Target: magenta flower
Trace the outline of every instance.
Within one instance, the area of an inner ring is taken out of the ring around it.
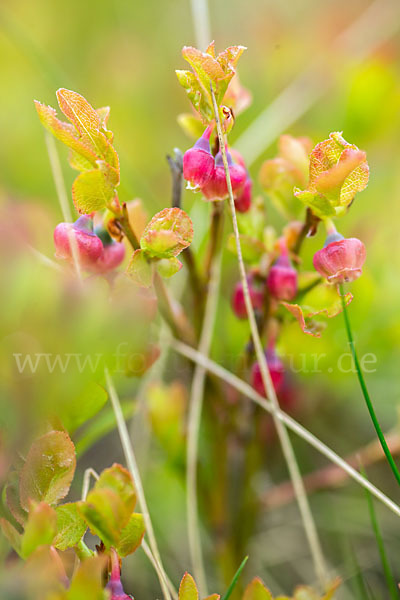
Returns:
[[[366,255],[365,245],[358,238],[344,238],[341,234],[334,232],[327,237],[324,247],[320,250],[316,252],[313,258],[313,265],[320,275],[325,278],[331,283],[336,284],[353,281],[362,275],[362,267],[365,261]]]
[[[183,176],[189,183],[191,187],[195,189],[202,188],[209,180],[214,170],[214,158],[211,153],[210,148],[210,142],[209,142],[212,130],[212,126],[209,126],[204,132],[202,136],[197,140],[193,147],[186,151],[183,157]]]
[[[272,347],[265,351],[265,354],[273,385],[276,393],[278,394],[282,387],[284,380],[285,369],[281,360],[277,355],[274,349]],[[253,388],[262,396],[266,397],[266,391],[265,391],[259,363],[255,362],[252,367],[251,374],[251,380]]]
[[[246,319],[247,317],[246,305],[245,304],[243,287],[241,282],[238,282],[235,287],[232,295],[231,302],[232,309],[236,316],[240,319]],[[250,278],[248,282],[251,301],[254,309],[261,309],[263,305],[264,300],[264,296],[263,291],[258,289],[254,287]]]
[[[93,231],[93,223],[91,218],[87,215],[83,215],[74,223],[61,223],[55,228],[54,235],[54,241],[56,249],[56,257],[64,259],[72,262],[73,258],[73,252],[71,246],[71,236],[75,238],[79,262],[83,268],[90,268],[96,262],[103,252],[103,245],[101,240]]]
[[[293,267],[290,260],[286,246],[282,247],[282,253],[272,266],[270,269],[267,279],[267,286],[270,293],[275,299],[286,301],[291,301],[296,296],[298,285],[298,277],[297,272]]]
[[[207,200],[224,200],[228,195],[228,190],[221,152],[218,152],[215,158],[215,167],[211,177],[208,181],[202,188],[202,193]],[[234,163],[231,155],[229,151],[227,151],[227,156],[232,187],[233,195],[239,195],[243,189],[247,176],[246,170],[242,165]]]

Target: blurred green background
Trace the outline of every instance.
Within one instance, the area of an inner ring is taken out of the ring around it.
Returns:
[[[43,264],[18,241],[21,236],[44,255],[53,257],[52,230],[62,218],[49,166],[43,131],[33,105],[33,98],[56,107],[55,90],[62,86],[80,92],[95,106],[111,105],[110,127],[121,162],[121,177],[125,199],[141,197],[150,215],[170,204],[170,177],[165,157],[175,146],[184,150],[191,144],[176,122],[177,115],[188,110],[187,100],[176,79],[174,68],[185,68],[180,49],[196,40],[189,0],[106,1],[2,0],[0,8],[0,69],[2,80],[0,123],[0,197],[2,354],[0,416],[3,448],[15,450],[36,426],[36,417],[63,406],[90,384],[91,377],[56,374],[25,378],[15,376],[14,352],[111,352],[124,340],[137,349],[150,333],[156,339],[155,326],[139,321],[136,298],[110,314],[106,292],[99,282],[84,303],[75,304],[73,286]],[[240,117],[232,134],[233,146],[262,111],[300,74],[320,58],[322,67],[309,73],[291,93],[289,102],[280,104],[283,120],[291,124],[279,132],[310,136],[316,143],[335,131],[343,131],[344,138],[367,151],[371,172],[370,183],[338,226],[344,235],[361,237],[368,249],[364,276],[351,287],[355,298],[350,308],[359,354],[376,354],[376,371],[368,376],[368,384],[385,432],[396,425],[400,386],[400,234],[400,155],[398,148],[400,117],[400,5],[389,0],[372,3],[354,0],[218,1],[210,3],[211,32],[218,50],[235,43],[248,46],[239,67],[241,83],[253,93],[253,103]],[[296,374],[305,404],[300,417],[313,432],[344,456],[375,437],[354,374],[340,372],[336,364],[341,353],[348,350],[341,316],[330,322],[321,339],[305,336],[295,324],[288,326],[278,348],[301,366],[302,354],[324,353],[319,373],[305,372]],[[331,565],[349,579],[352,575],[342,549],[351,541],[373,589],[381,589],[382,576],[363,493],[350,483],[344,489],[316,493],[311,501]],[[183,480],[161,448],[143,435],[138,441],[152,446],[139,449],[148,498],[167,568],[176,582],[190,565],[187,558]],[[296,507],[292,504],[263,514],[252,541],[246,577],[259,573],[275,592],[313,577]],[[232,369],[247,339],[247,325],[236,321],[229,307],[230,293],[237,278],[235,258],[226,253],[212,356]],[[138,599],[157,595],[157,583],[143,556],[138,551],[123,573]],[[122,457],[118,439],[112,433],[82,457],[80,472],[94,462],[99,469]],[[183,208],[193,211],[196,243],[208,225],[208,207],[186,191]],[[378,508],[390,555],[396,558],[400,549],[398,522],[387,510]],[[257,174],[262,161],[276,155],[276,142],[264,144],[270,133],[258,127],[254,143],[264,149],[250,167],[258,194]],[[388,468],[382,461],[368,475],[394,499],[400,498]],[[301,441],[294,439],[303,471],[311,471],[325,462]],[[116,381],[129,415],[140,381],[120,376]],[[279,451],[274,451],[273,476],[252,482],[257,490],[287,478]],[[304,266],[311,267],[312,254],[323,245],[323,232],[304,244]],[[76,174],[67,165],[65,148],[59,148],[68,191]],[[268,222],[279,227],[283,222],[272,206],[268,205]],[[335,45],[334,40],[353,23],[361,25]],[[217,570],[209,563],[210,583],[221,584]],[[343,586],[342,598],[350,597],[351,584]],[[308,94],[311,99],[308,111],[301,111]],[[292,124],[292,113],[299,110],[304,113]],[[206,536],[205,545],[208,552],[214,541]],[[182,269],[176,285],[182,285],[185,275]],[[2,475],[8,466],[6,451]],[[133,340],[128,325],[136,328]],[[175,378],[169,369],[167,379]]]

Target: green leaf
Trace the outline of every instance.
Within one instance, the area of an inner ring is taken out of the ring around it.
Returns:
[[[194,140],[196,140],[203,134],[204,130],[204,124],[197,118],[193,114],[187,113],[181,113],[177,118],[178,123],[182,129],[188,136]]]
[[[107,489],[111,490],[116,493],[123,502],[128,512],[131,513],[135,508],[137,497],[132,477],[128,470],[123,467],[119,464],[115,463],[113,466],[107,469],[103,470],[99,478],[96,482],[94,489],[98,490]]]
[[[193,578],[190,574],[186,572],[183,577],[180,584],[179,591],[179,600],[198,600],[199,597],[197,587]]]
[[[260,578],[256,577],[250,582],[246,588],[243,596],[243,600],[274,600],[269,590],[265,586]]]
[[[113,546],[117,545],[123,530],[127,525],[130,518],[136,502],[136,494],[130,473],[120,465],[114,464],[111,468],[107,469],[102,472],[93,489],[88,495],[86,501],[78,503],[79,510],[87,522],[92,532],[99,536],[107,547]]]
[[[134,552],[141,544],[145,531],[143,515],[138,513],[133,513],[130,518],[126,527],[122,530],[120,539],[116,548],[120,557],[124,557]]]
[[[161,259],[156,262],[156,268],[160,275],[164,278],[169,278],[178,272],[183,266],[181,262],[175,257],[172,257],[168,259]]]
[[[93,164],[90,162],[83,156],[71,148],[69,151],[68,160],[71,167],[81,172],[93,170]]]
[[[67,593],[68,600],[105,600],[105,597],[103,589],[103,572],[106,566],[107,561],[107,557],[103,555],[99,555],[87,559],[81,562],[77,571],[73,578],[70,588]]]
[[[78,503],[79,510],[86,521],[91,531],[101,539],[107,548],[117,545],[122,531],[128,522],[130,515],[118,494],[109,489],[93,489],[88,495],[86,501]]]
[[[76,463],[74,446],[67,433],[60,431],[51,431],[38,439],[32,444],[21,472],[20,485],[20,500],[22,508],[29,510],[30,499],[37,502],[43,501],[51,505],[56,504],[67,495],[74,475]]]
[[[21,543],[21,552],[23,557],[26,558],[32,554],[39,546],[46,545],[51,545],[56,533],[56,522],[57,520],[55,510],[45,502],[41,502],[38,504],[31,504],[31,510],[30,510]]]
[[[88,381],[80,392],[71,396],[68,400],[68,402],[63,404],[60,408],[59,416],[65,428],[72,434],[78,427],[87,422],[101,410],[106,403],[108,395],[105,389],[100,385],[93,381]]]
[[[146,251],[138,249],[133,254],[126,270],[126,274],[138,285],[142,287],[148,288],[152,286],[153,280],[153,264],[149,262],[148,258],[146,256]]]
[[[321,194],[308,191],[309,190],[302,191],[296,188],[295,187],[294,194],[303,204],[311,209],[315,216],[323,219],[329,217],[336,216],[336,212],[334,208],[330,203],[326,197]]]
[[[196,111],[198,111],[206,122],[210,122],[213,118],[214,113],[213,112],[212,102],[210,93],[206,90],[197,78],[191,71],[185,70],[176,70],[176,74],[180,85],[184,88],[191,103]]]
[[[156,214],[147,225],[142,235],[140,242],[141,248],[147,252],[150,256],[158,258],[170,258],[177,255],[184,249],[189,246],[193,238],[193,225],[191,219],[183,210],[176,208],[167,208]]]
[[[266,249],[264,245],[261,241],[257,239],[247,235],[242,234],[238,237],[240,237],[242,252],[244,261],[250,263],[258,263],[262,255],[266,253]],[[227,242],[227,247],[232,253],[236,255],[237,253],[236,243],[234,234],[229,234]]]
[[[88,214],[94,211],[98,211],[107,207],[115,195],[115,191],[114,186],[109,179],[100,169],[82,172],[75,180],[72,187],[72,194],[75,207],[80,214]]]
[[[22,536],[10,522],[3,518],[0,518],[0,524],[2,532],[12,547],[19,556],[22,556],[21,545]]]
[[[51,132],[54,136],[67,146],[84,160],[93,167],[95,167],[97,158],[95,153],[90,145],[78,138],[77,133],[73,126],[71,124],[62,122],[57,118],[55,109],[35,101],[35,106],[39,116],[40,120],[46,129]]]
[[[81,515],[79,511],[77,503],[67,503],[56,507],[57,529],[57,533],[54,539],[53,544],[56,548],[63,551],[76,545],[83,536],[87,528],[87,524]]]

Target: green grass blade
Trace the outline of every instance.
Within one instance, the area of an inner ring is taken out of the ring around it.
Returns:
[[[236,585],[245,565],[248,559],[247,555],[243,560],[235,574],[231,582],[227,591],[223,597],[222,600],[227,600],[231,596],[232,592]]]
[[[386,552],[381,531],[379,525],[372,498],[370,492],[366,489],[365,491],[367,499],[371,522],[378,548],[384,573],[391,599],[394,600],[399,600],[399,591],[396,584],[391,568]],[[363,474],[366,478],[366,474],[363,470]]]
[[[400,486],[400,473],[392,456],[381,428],[378,421],[364,378],[356,350],[348,312],[344,295],[343,286],[340,284],[340,292],[342,303],[345,326],[350,347],[356,369],[357,375],[360,385],[369,413],[387,460],[398,483]]]

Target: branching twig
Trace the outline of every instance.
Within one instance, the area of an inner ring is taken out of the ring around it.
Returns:
[[[326,568],[321,546],[296,459],[286,428],[278,417],[279,405],[266,360],[261,341],[251,300],[245,268],[242,255],[240,238],[237,221],[235,205],[228,163],[219,112],[213,87],[211,85],[211,92],[219,140],[229,195],[229,202],[232,216],[233,228],[235,237],[240,276],[244,294],[244,298],[255,350],[266,394],[272,404],[273,410],[272,414],[274,421],[291,478],[296,491],[296,495],[306,534],[312,555],[317,576],[324,589],[327,583]]]

